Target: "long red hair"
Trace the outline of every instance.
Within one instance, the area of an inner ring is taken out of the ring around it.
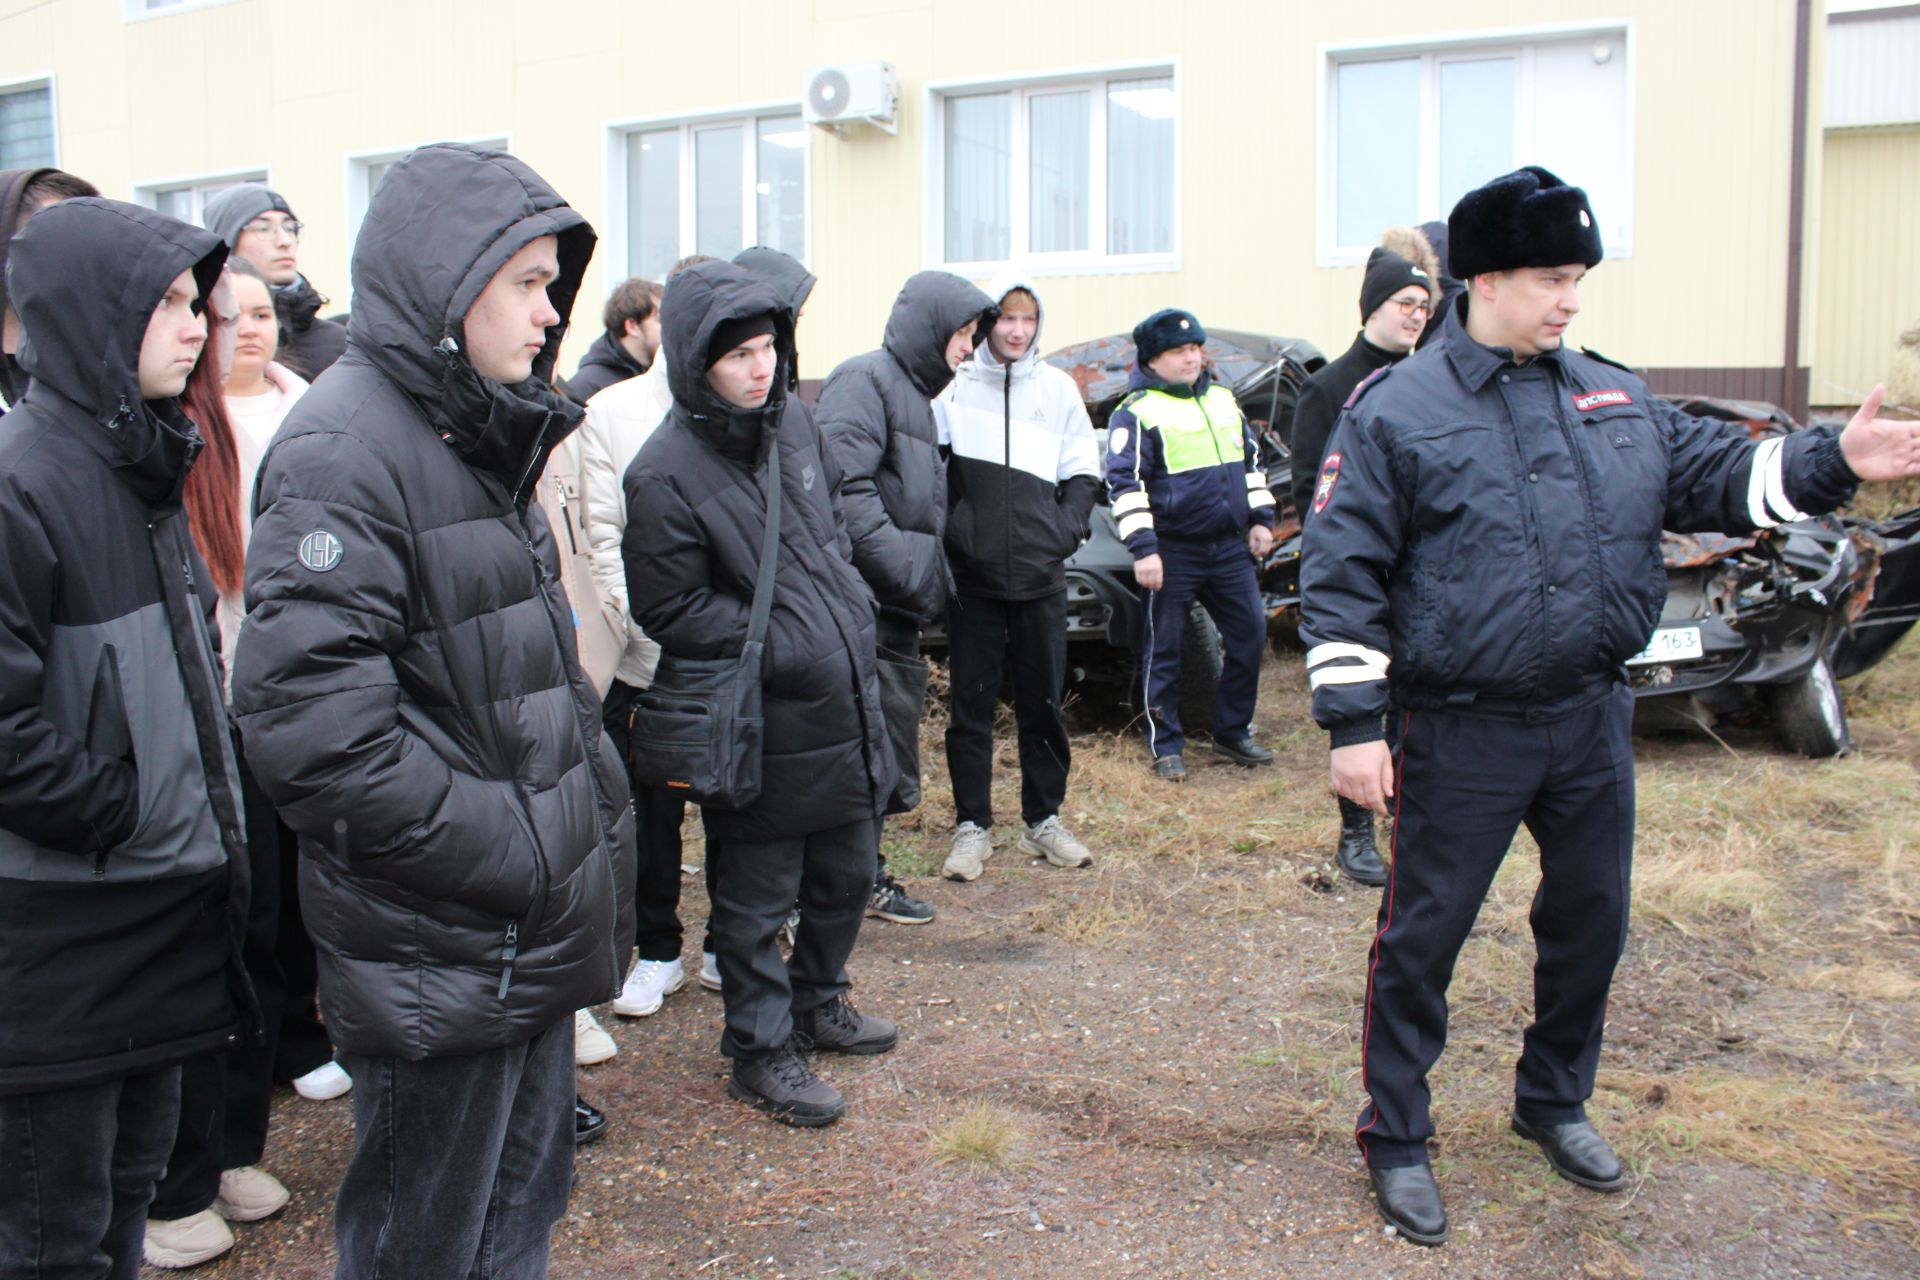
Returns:
[[[225,370],[221,366],[219,332],[221,324],[231,325],[237,317],[219,315],[212,298],[205,307],[210,337],[180,396],[183,411],[197,426],[205,445],[188,475],[183,494],[191,535],[220,593],[229,594],[240,590],[244,579],[244,546],[240,499],[239,462],[234,429],[224,407]]]

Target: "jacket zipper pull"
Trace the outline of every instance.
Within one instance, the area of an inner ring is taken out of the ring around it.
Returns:
[[[95,854],[93,873],[93,878],[97,880],[104,880],[106,867],[107,853],[106,847],[101,847]]]
[[[136,413],[123,393],[118,400],[118,405],[113,419],[108,425],[111,429],[116,429],[125,423],[129,423],[135,420]]]
[[[514,963],[517,956],[518,944],[518,922],[510,921],[507,926],[502,956],[503,970],[496,998],[504,1000],[510,988]]]
[[[564,482],[559,476],[554,476],[554,484],[557,501],[562,513],[564,524],[568,533],[570,554],[577,556],[579,552]]]
[[[182,558],[182,568],[186,584],[190,592],[195,589],[195,579],[190,558]]]

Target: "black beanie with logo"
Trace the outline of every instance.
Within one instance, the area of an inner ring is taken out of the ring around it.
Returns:
[[[1363,324],[1386,301],[1408,285],[1416,285],[1426,292],[1428,301],[1433,300],[1434,284],[1427,272],[1405,257],[1384,247],[1375,247],[1367,260],[1360,297],[1360,314]]]

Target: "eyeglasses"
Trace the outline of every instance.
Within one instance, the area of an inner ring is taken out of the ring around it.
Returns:
[[[272,235],[283,231],[296,241],[300,240],[304,225],[298,220],[290,219],[283,223],[276,223],[264,217],[250,221],[244,225],[243,230],[264,235]]]
[[[1426,300],[1403,298],[1392,298],[1388,301],[1398,308],[1403,317],[1418,314],[1425,316],[1431,316],[1433,308],[1431,302]]]

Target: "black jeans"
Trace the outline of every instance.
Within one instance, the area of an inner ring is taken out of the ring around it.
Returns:
[[[686,802],[671,793],[645,786],[631,773],[631,713],[640,690],[615,679],[603,703],[603,724],[621,759],[626,762],[635,811],[638,860],[635,909],[637,956],[644,961],[668,961],[681,958],[683,930],[678,911],[681,893],[682,829]],[[711,901],[718,852],[715,840],[709,834],[704,861],[708,894]],[[703,952],[713,950],[710,924],[702,945]]]
[[[180,1071],[175,1068],[94,1085],[0,1098],[0,1280],[134,1280],[140,1273],[148,1205],[167,1159],[177,1123]]]
[[[259,1004],[265,1036],[261,1043],[245,1036],[233,1049],[190,1059],[181,1068],[180,1117],[172,1150],[148,1215],[164,1221],[187,1217],[213,1206],[222,1170],[257,1164],[265,1149],[275,1056],[287,993],[278,953],[278,932],[282,924],[281,833],[287,831],[240,756],[240,767],[252,888],[243,947],[243,961]]]
[[[280,889],[273,955],[280,982],[277,1034],[273,1049],[273,1080],[285,1083],[296,1079],[334,1060],[334,1048],[319,1016],[317,1002],[318,965],[314,947],[302,916],[298,891],[298,837],[276,817],[269,847],[277,853],[277,879]],[[249,815],[249,839],[255,826]],[[261,992],[263,1011],[268,998]]]
[[[1183,542],[1162,537],[1160,547],[1165,576],[1163,588],[1150,594],[1146,616],[1146,684],[1149,746],[1156,757],[1182,753],[1186,743],[1180,717],[1180,671],[1182,646],[1191,606],[1196,600],[1214,621],[1222,640],[1223,662],[1218,687],[1214,734],[1220,741],[1235,742],[1248,738],[1256,706],[1259,676],[1266,635],[1266,619],[1246,537],[1231,535],[1211,542]]]
[[[552,1229],[565,1212],[574,1173],[574,1095],[573,1022],[570,1014],[527,1042],[476,1054],[416,1061],[346,1054],[342,1060],[354,1078],[355,1151],[339,1188],[334,1216],[339,1259],[335,1280],[516,1280],[546,1276]]]
[[[720,1051],[729,1058],[748,1059],[770,1055],[787,1043],[795,1015],[815,1008],[851,989],[845,966],[855,946],[873,884],[879,821],[864,817],[856,822],[816,833],[770,841],[730,841],[714,887],[712,925],[726,1013]],[[798,899],[802,917],[790,961],[782,962],[777,945],[777,932]]]
[[[1011,601],[959,595],[948,612],[951,687],[950,723],[945,739],[958,820],[989,829],[993,824],[991,793],[994,722],[1004,668],[1011,668],[1021,779],[1022,819],[1030,827],[1059,812],[1064,800],[1071,753],[1060,706],[1066,659],[1066,595],[1065,590],[1033,600]]]
[[[1394,847],[1370,965],[1363,1035],[1362,1082],[1370,1097],[1355,1132],[1370,1167],[1425,1164],[1430,1136],[1428,1073],[1444,1047],[1447,1028],[1446,993],[1455,962],[1519,826],[1524,822],[1540,848],[1541,878],[1530,916],[1537,954],[1534,970],[1535,1019],[1525,1032],[1516,1075],[1516,1113],[1538,1125],[1580,1121],[1594,1085],[1610,982],[1627,934],[1634,817],[1631,692],[1622,685],[1596,705],[1541,724],[1445,711],[1398,711],[1391,716],[1396,764]]]

